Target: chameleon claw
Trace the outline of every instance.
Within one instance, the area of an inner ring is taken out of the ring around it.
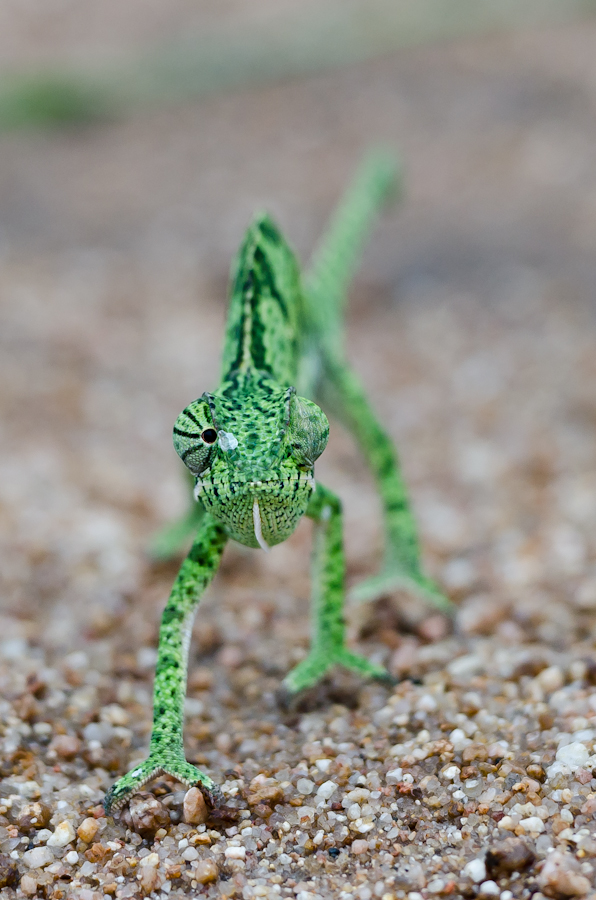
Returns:
[[[423,577],[417,579],[397,569],[387,569],[376,576],[366,579],[350,590],[348,597],[351,602],[361,603],[379,599],[384,596],[402,590],[417,596],[431,604],[443,613],[450,616],[454,614],[454,605],[439,589],[431,580]]]
[[[285,703],[285,708],[290,708],[293,698],[299,693],[313,687],[322,681],[329,671],[336,666],[340,666],[365,678],[369,678],[387,683],[394,683],[392,677],[384,667],[372,663],[363,656],[352,652],[344,647],[334,652],[313,651],[287,675],[283,682],[281,690],[278,695],[281,703]]]
[[[207,802],[212,808],[223,805],[224,800],[220,790],[216,784],[206,775],[186,761],[183,757],[172,757],[161,759],[157,757],[149,756],[146,760],[117,781],[105,796],[104,805],[106,815],[110,815],[117,811],[127,802],[131,795],[137,792],[147,783],[162,774],[169,774],[188,787],[196,786],[201,790]]]

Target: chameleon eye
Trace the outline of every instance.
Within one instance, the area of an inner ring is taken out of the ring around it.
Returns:
[[[218,431],[210,424],[211,418],[209,407],[204,400],[200,399],[190,404],[179,416],[174,427],[173,437],[175,450],[187,467],[194,475],[199,476],[210,466],[214,452],[213,446],[218,439]]]
[[[213,444],[217,439],[217,434],[216,430],[212,428],[209,428],[204,430],[201,434],[201,439],[207,444]]]
[[[329,427],[327,419],[322,410],[313,402],[299,396],[293,395],[291,399],[288,436],[293,456],[299,466],[311,468],[326,446],[329,433]]]

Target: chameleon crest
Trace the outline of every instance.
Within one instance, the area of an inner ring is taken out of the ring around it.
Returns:
[[[161,621],[154,691],[153,724],[148,759],[118,780],[105,799],[106,812],[117,808],[152,778],[166,771],[184,784],[199,786],[211,804],[223,803],[212,778],[186,761],[183,746],[184,700],[192,619],[201,597],[216,572],[227,540],[233,539],[249,547],[268,549],[288,538],[304,514],[314,521],[312,647],[306,658],[287,675],[282,686],[287,698],[316,684],[337,664],[364,676],[387,680],[386,670],[346,648],[343,611],[345,563],[343,553],[341,504],[335,494],[314,481],[314,465],[329,440],[328,419],[316,401],[326,404],[350,429],[374,476],[382,502],[385,537],[385,558],[381,573],[356,587],[353,595],[362,601],[405,588],[448,611],[448,601],[421,569],[417,535],[393,445],[373,413],[359,381],[348,364],[342,346],[343,303],[350,275],[372,217],[390,192],[395,180],[394,164],[378,154],[367,160],[332,220],[328,235],[317,252],[310,272],[301,280],[295,257],[270,216],[261,214],[250,224],[232,269],[229,313],[225,334],[221,382],[214,391],[202,394],[181,412],[174,426],[174,447],[194,480],[194,504],[189,514],[160,536],[159,555],[173,555],[190,532],[196,535],[174,584]]]

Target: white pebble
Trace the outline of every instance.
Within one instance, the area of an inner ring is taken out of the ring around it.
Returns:
[[[70,865],[75,865],[79,860],[79,855],[76,850],[71,850],[66,854],[64,858],[66,862]]]
[[[195,847],[190,846],[184,849],[181,855],[183,859],[190,862],[195,860],[199,858],[199,854]]]
[[[47,845],[51,847],[63,847],[72,842],[75,838],[75,831],[72,825],[69,821],[65,820],[56,826],[54,833],[48,838]]]
[[[585,764],[589,757],[589,752],[585,745],[576,741],[559,748],[556,754],[556,760],[561,763],[570,767],[574,771]]]
[[[386,784],[395,784],[399,783],[402,779],[403,775],[403,768],[399,767],[388,772],[386,776]]]
[[[473,859],[463,868],[463,874],[471,879],[475,883],[483,882],[486,878],[486,866],[483,859]]]
[[[46,847],[37,847],[23,853],[23,861],[30,869],[42,868],[48,865],[54,861],[54,856],[51,850]]]
[[[317,793],[318,796],[327,800],[334,794],[337,789],[337,784],[330,780],[328,780],[319,786]]]
[[[496,896],[500,896],[500,888],[493,880],[489,880],[482,883],[479,888],[479,895],[489,897]]]
[[[532,816],[523,819],[519,822],[519,826],[527,833],[541,833],[545,831],[545,825],[541,818],[537,816]]]
[[[148,866],[156,868],[159,866],[160,862],[158,854],[155,852],[153,852],[144,857],[139,860],[139,864],[142,866]]]
[[[453,781],[457,779],[460,774],[460,770],[458,766],[452,765],[443,770],[441,774],[442,778],[446,780]]]
[[[459,753],[461,751],[472,742],[461,728],[456,728],[450,733],[449,738],[450,741],[453,745],[455,751]]]
[[[315,764],[318,770],[323,773],[327,773],[332,764],[333,760],[329,758],[324,758],[315,760]]]
[[[315,786],[313,781],[305,778],[299,778],[296,784],[296,788],[300,794],[305,795],[311,794]]]
[[[225,851],[225,858],[230,859],[244,860],[246,857],[246,848],[239,846],[228,846]]]

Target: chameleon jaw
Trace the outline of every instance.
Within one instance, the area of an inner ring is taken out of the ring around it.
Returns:
[[[254,531],[256,539],[259,545],[265,552],[269,552],[270,548],[263,537],[260,510],[258,499],[255,499],[253,503],[253,510],[252,508],[253,517]]]

